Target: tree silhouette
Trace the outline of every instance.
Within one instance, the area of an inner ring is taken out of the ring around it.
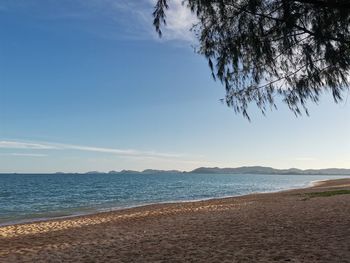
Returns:
[[[191,10],[198,18],[198,23],[194,25],[192,29],[198,39],[198,52],[207,58],[213,77],[223,83],[226,89],[226,96],[224,100],[226,104],[249,119],[247,110],[250,103],[254,101],[264,114],[268,107],[276,107],[275,102],[276,95],[281,98],[296,115],[300,115],[303,109],[308,115],[306,104],[309,100],[317,103],[322,92],[328,91],[332,93],[335,102],[341,101],[348,89],[350,62],[350,0],[186,0],[182,3]],[[154,26],[161,37],[162,26],[166,25],[166,11],[169,7],[167,0],[158,0],[155,6],[154,14]]]

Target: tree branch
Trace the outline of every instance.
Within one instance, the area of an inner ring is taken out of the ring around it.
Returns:
[[[293,28],[294,27],[309,34],[310,35],[320,37],[325,39],[343,43],[350,44],[350,40],[343,39],[328,35],[329,36],[320,36],[306,28],[298,25],[297,24],[293,24]],[[252,12],[248,10],[238,6],[231,3],[227,5],[229,5],[237,9],[249,14],[253,16],[263,17],[264,18],[272,20],[278,22],[283,23],[287,22],[285,20],[267,15],[262,13],[258,13]]]
[[[293,76],[299,72],[303,69],[308,65],[311,63],[306,63],[293,72],[290,73],[284,76],[269,82],[269,83],[259,86],[250,86],[244,89],[238,91],[232,92],[231,93],[229,96],[230,98],[235,97],[243,94],[247,95],[253,90],[257,90],[265,88],[275,83],[285,79]],[[318,59],[314,61],[312,62],[314,63],[325,59]],[[321,71],[324,70],[323,68]]]
[[[304,4],[310,4],[316,7],[326,8],[337,9],[350,9],[350,5],[349,1],[341,1],[333,0],[329,1],[315,0],[293,0],[290,2],[296,2]]]

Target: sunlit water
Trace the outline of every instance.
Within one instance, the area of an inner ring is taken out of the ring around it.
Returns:
[[[299,175],[217,175],[182,173],[172,174],[61,174],[39,175],[0,174],[0,224],[4,224],[42,219],[91,213],[98,211],[105,211],[155,203],[197,200],[242,195],[257,192],[268,192],[308,186],[312,181],[341,178],[345,176]]]

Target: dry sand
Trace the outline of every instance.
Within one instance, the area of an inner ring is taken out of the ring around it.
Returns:
[[[306,198],[305,193],[344,189],[350,189],[350,178],[319,183],[311,188],[264,194],[256,194],[238,197],[188,203],[166,204],[153,205],[111,212],[73,218],[2,227],[0,229],[0,262],[150,262],[350,262],[350,194],[325,197]]]

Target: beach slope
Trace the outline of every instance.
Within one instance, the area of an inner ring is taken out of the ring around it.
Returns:
[[[276,193],[254,194],[245,196],[187,203],[161,204],[78,217],[2,227],[0,229],[0,262],[350,262],[350,179],[341,179],[319,183],[313,187]]]

